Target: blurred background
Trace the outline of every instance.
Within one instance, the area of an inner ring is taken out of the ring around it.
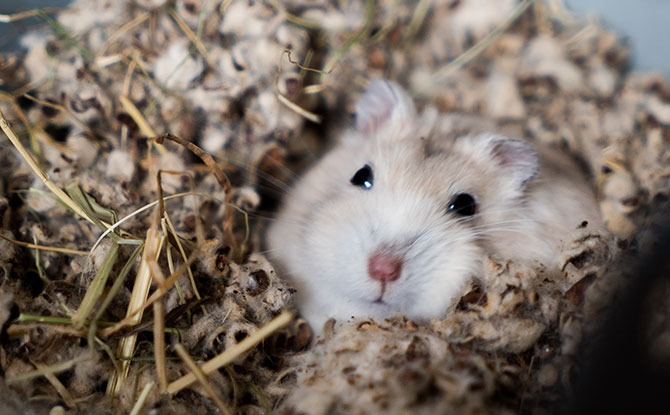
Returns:
[[[600,20],[627,39],[632,47],[633,64],[637,70],[660,72],[670,79],[670,17],[670,0],[565,0],[565,4],[576,14],[584,16],[593,15],[600,16]]]
[[[581,16],[596,16],[614,30],[627,39],[632,48],[633,65],[636,70],[659,72],[670,78],[670,11],[670,0],[563,0],[570,10]],[[0,23],[0,50],[7,50],[20,47],[16,40],[17,35],[40,26],[40,21],[36,19],[30,19],[12,23]],[[41,7],[61,7],[69,4],[71,0],[0,0],[0,14],[9,14]]]

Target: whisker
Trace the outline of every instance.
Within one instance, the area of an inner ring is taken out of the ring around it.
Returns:
[[[283,218],[274,217],[266,216],[255,216],[255,218],[270,222],[282,222],[291,224],[302,230],[311,230],[310,224],[302,220],[294,220]]]
[[[285,182],[280,179],[244,162],[238,160],[233,158],[227,158],[225,161],[237,167],[245,170],[249,173],[268,182],[272,184],[284,192],[288,192],[291,188],[289,184]],[[286,167],[286,171],[289,171],[294,178],[298,176],[297,174]]]

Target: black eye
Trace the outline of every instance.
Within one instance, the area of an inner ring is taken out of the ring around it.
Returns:
[[[471,216],[475,214],[477,209],[477,205],[474,197],[469,194],[465,193],[461,193],[454,196],[449,203],[447,208],[447,212],[453,212],[459,215],[466,216]]]
[[[367,164],[358,170],[350,180],[350,184],[361,187],[367,190],[371,189],[373,185],[373,172],[371,167]]]

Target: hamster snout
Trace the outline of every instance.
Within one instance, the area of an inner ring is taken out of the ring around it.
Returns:
[[[368,257],[368,273],[369,277],[380,282],[383,288],[386,283],[396,281],[400,276],[403,264],[403,257],[387,252],[383,250],[379,250]]]
[[[549,157],[527,142],[489,133],[446,139],[436,132],[440,119],[432,109],[418,114],[412,101],[399,85],[383,80],[375,80],[357,102],[355,127],[344,134],[338,144],[301,178],[286,197],[276,219],[268,229],[267,238],[272,258],[296,289],[299,310],[318,333],[329,317],[341,322],[353,317],[384,317],[398,312],[418,321],[443,316],[465,292],[468,282],[482,271],[483,259],[488,255],[554,266],[558,244],[585,220],[596,227],[600,221],[595,198],[585,182],[574,175],[578,168],[553,154]]]

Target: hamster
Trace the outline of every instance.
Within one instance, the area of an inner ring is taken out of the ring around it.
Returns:
[[[301,313],[318,333],[330,317],[341,323],[353,317],[385,317],[398,312],[417,322],[443,316],[466,291],[473,276],[481,274],[485,256],[534,262],[557,267],[558,245],[584,222],[598,226],[600,220],[594,195],[576,165],[552,152],[540,151],[527,142],[491,132],[447,138],[437,133],[442,117],[432,108],[418,113],[412,100],[398,84],[381,78],[373,81],[357,103],[355,127],[343,134],[339,142],[298,181],[286,197],[267,233],[269,253],[297,290],[297,304]]]

